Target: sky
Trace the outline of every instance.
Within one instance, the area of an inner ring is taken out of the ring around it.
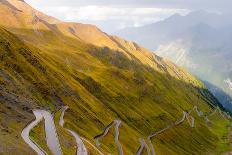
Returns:
[[[106,32],[111,33],[117,31],[126,27],[136,27],[145,25],[157,22],[177,13],[184,15],[192,11],[197,10],[201,10],[221,12],[225,12],[230,10],[230,6],[232,6],[232,0],[24,0],[35,8],[49,15],[59,18],[60,20],[77,22],[93,24],[96,25]]]

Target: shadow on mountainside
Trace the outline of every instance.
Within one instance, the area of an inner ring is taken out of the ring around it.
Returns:
[[[227,109],[228,113],[229,111],[231,115],[232,111],[231,113],[232,110],[232,99],[229,94],[228,94],[220,88],[214,85],[213,84],[206,81],[202,81],[204,82],[206,86],[210,91],[222,104],[226,111]]]
[[[42,38],[37,38],[45,41],[38,43],[38,48],[32,45],[26,44],[12,34],[6,31],[1,29],[0,34],[0,119],[0,147],[4,148],[3,152],[10,153],[13,148],[16,152],[23,152],[26,154],[31,154],[30,150],[24,143],[20,137],[20,133],[25,125],[32,119],[32,109],[40,107],[54,111],[59,107],[67,104],[70,108],[67,112],[67,126],[77,132],[82,136],[92,140],[94,136],[98,134],[105,125],[116,118],[122,120],[124,124],[120,139],[123,146],[127,148],[128,153],[135,152],[139,143],[138,138],[148,135],[157,129],[164,127],[176,120],[177,116],[181,115],[183,110],[186,111],[196,105],[206,113],[210,113],[213,109],[212,105],[221,106],[216,98],[205,88],[185,82],[170,75],[163,65],[162,72],[145,65],[135,58],[130,59],[121,52],[114,51],[106,47],[102,48],[87,44],[65,36],[58,36],[62,38],[52,38],[57,36],[51,33],[43,32]],[[215,132],[213,132],[205,125],[201,125],[198,130],[193,130],[194,135],[195,147],[188,147],[192,145],[188,138],[181,141],[177,141],[173,140],[176,145],[169,147],[169,151],[188,152],[192,153],[209,152],[214,148],[219,140]],[[184,134],[186,129],[185,126],[179,130]],[[167,143],[159,143],[164,147],[168,145]],[[57,42],[54,47],[49,44]],[[21,37],[26,37],[22,33]],[[179,134],[176,130],[174,134]]]

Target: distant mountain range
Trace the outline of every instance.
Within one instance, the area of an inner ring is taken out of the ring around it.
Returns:
[[[65,22],[46,15],[36,10],[21,0],[0,0],[0,154],[7,155],[11,154],[24,155],[34,155],[37,151],[41,155],[51,154],[58,155],[91,154],[95,155],[100,154],[127,155],[147,153],[152,154],[184,155],[189,154],[220,154],[230,150],[229,142],[225,143],[225,136],[229,131],[230,118],[223,107],[202,82],[185,70],[168,60],[162,58],[134,42],[125,40],[119,37],[106,34],[95,26],[78,23]],[[231,82],[226,79],[227,84]]]
[[[153,51],[160,56],[168,58],[177,64],[186,68],[201,79],[215,87],[208,87],[220,100],[226,108],[232,110],[232,102],[231,98],[232,94],[231,86],[232,76],[232,46],[231,42],[232,36],[232,25],[231,14],[225,14],[211,13],[203,11],[196,11],[184,16],[176,14],[162,21],[149,25],[137,28],[127,28],[116,33],[120,36],[130,40],[134,40]],[[216,91],[220,89],[220,93]],[[225,93],[219,96],[223,92]]]

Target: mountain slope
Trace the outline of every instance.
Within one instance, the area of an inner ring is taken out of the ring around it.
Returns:
[[[232,56],[231,52],[231,46],[230,42],[232,34],[231,31],[231,23],[229,19],[230,18],[229,14],[218,14],[201,11],[193,12],[185,16],[175,15],[163,21],[142,27],[138,28],[129,28],[118,33],[121,36],[138,41],[141,44],[152,49],[156,54],[170,59],[177,64],[186,68],[192,73],[208,83],[210,87],[208,87],[217,97],[228,110],[232,111],[232,92],[227,81],[231,81],[232,77],[231,70],[231,64],[230,60]]]
[[[206,113],[212,111],[207,102],[217,104],[216,100],[207,99],[205,96],[198,98],[197,93],[201,96],[199,92],[203,87],[195,82],[195,88],[191,85],[167,75],[158,72],[144,65],[140,62],[135,60],[130,60],[121,54],[113,58],[114,52],[110,50],[91,47],[91,51],[86,51],[91,59],[82,58],[82,61],[91,61],[95,66],[88,65],[92,69],[81,72],[74,68],[76,62],[71,59],[72,65],[68,64],[57,59],[55,60],[44,54],[41,55],[38,49],[31,47],[31,49],[22,42],[4,30],[1,30],[1,64],[2,82],[1,92],[3,99],[1,100],[4,111],[3,120],[8,120],[11,112],[14,117],[21,121],[12,123],[12,126],[4,125],[11,131],[9,135],[20,134],[17,130],[12,130],[19,126],[18,123],[26,124],[31,118],[30,110],[37,107],[37,106],[54,110],[63,105],[68,105],[70,109],[67,114],[67,126],[73,129],[83,136],[91,140],[96,135],[101,132],[101,128],[116,118],[123,120],[123,126],[121,140],[127,153],[131,154],[135,152],[138,146],[138,138],[145,136],[160,128],[164,127],[168,122],[177,120],[177,115],[181,116],[182,110],[188,110],[194,105],[198,106]],[[204,125],[203,126],[207,129],[209,137],[218,137]],[[72,56],[74,60],[81,60],[80,57],[76,58]],[[206,149],[197,146],[202,151]],[[218,139],[212,140],[217,144]],[[191,149],[183,146],[184,150]],[[199,137],[198,141],[205,141]],[[179,150],[174,147],[174,152]],[[132,140],[135,143],[127,143]],[[196,129],[196,134],[200,134]],[[9,146],[4,146],[7,150]],[[82,63],[83,67],[87,64]],[[22,139],[20,144],[23,145]],[[191,152],[196,150],[188,150]],[[173,133],[178,134],[178,132]]]
[[[65,116],[65,127],[71,129],[94,144],[94,137],[102,133],[102,129],[116,119],[122,120],[122,124],[119,128],[120,132],[119,138],[124,154],[135,154],[140,146],[139,138],[147,137],[154,132],[180,119],[183,111],[187,111],[196,106],[207,115],[215,110],[215,107],[220,105],[199,80],[174,64],[155,55],[135,43],[126,41],[117,37],[108,35],[93,26],[80,24],[61,22],[43,25],[35,30],[32,26],[8,27],[8,24],[0,20],[1,25],[5,28],[0,29],[0,103],[1,108],[0,119],[0,146],[2,154],[33,154],[32,150],[26,145],[20,135],[23,129],[33,118],[32,110],[38,108],[50,110],[56,115],[60,108],[65,105],[69,106]],[[199,118],[193,114],[196,119],[196,127],[192,128],[186,122],[179,126],[168,131],[153,141],[154,146],[157,154],[198,154],[219,153],[228,149],[228,145],[223,142],[222,137],[228,132],[226,128],[230,121],[222,118],[218,115],[210,120],[215,124],[206,124],[204,118]],[[112,130],[109,135],[102,140],[101,151],[107,153],[117,154]],[[25,23],[22,20],[24,12],[21,7],[21,18],[17,18],[17,23]],[[39,140],[41,134],[33,133],[32,138]],[[46,146],[44,140],[40,140],[41,146]],[[17,8],[17,3],[25,3],[20,1],[15,4],[8,0]],[[71,27],[76,29],[68,31]],[[88,38],[89,33],[94,34]],[[8,11],[13,9],[8,7]]]
[[[222,14],[212,13],[204,11],[193,11],[186,15],[187,16],[182,16],[178,14],[175,14],[168,18],[158,22],[140,27],[131,27],[123,29],[115,33],[120,36],[129,40],[134,40],[153,51],[157,49],[160,45],[180,39],[188,39],[185,41],[191,41],[191,35],[188,33],[192,33],[192,29],[197,26],[199,27],[201,25],[200,29],[206,27],[210,29],[204,29],[207,31],[200,31],[204,34],[209,31],[212,30],[216,29],[228,31],[229,28],[232,23],[231,24],[230,18],[231,14]],[[213,32],[212,35],[216,35]],[[218,39],[216,38],[211,38],[214,39]]]

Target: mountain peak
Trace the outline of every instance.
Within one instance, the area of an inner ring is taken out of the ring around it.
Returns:
[[[166,19],[165,19],[162,21],[160,22],[167,21],[172,21],[176,22],[176,20],[178,20],[182,18],[183,16],[178,13],[176,13],[172,15]]]
[[[196,10],[198,11],[193,11],[186,15],[186,17],[202,18],[211,18],[213,16],[218,16],[219,14],[215,12],[211,12],[203,10]]]
[[[40,19],[40,20],[50,24],[58,23],[59,21],[59,20],[50,16],[46,15],[43,13],[33,8],[23,0],[0,0],[0,11],[1,25],[14,25],[14,27],[21,28],[25,26],[25,25],[30,26],[27,24],[22,24],[22,21],[27,21],[27,23],[33,23],[35,17]],[[7,13],[7,17],[6,15]]]
[[[152,150],[153,155],[157,149],[152,140],[155,136],[154,131],[166,134],[157,144],[163,149],[159,149],[159,154],[203,154],[207,152],[217,153],[218,147],[222,148],[223,137],[219,131],[226,131],[230,122],[226,121],[226,117],[207,117],[214,109],[220,112],[215,106],[221,106],[211,93],[206,90],[203,84],[188,72],[169,61],[158,56],[137,44],[103,32],[95,26],[77,23],[60,22],[49,16],[38,11],[22,0],[0,0],[0,107],[0,154],[36,154],[34,153],[45,154],[49,153],[60,154],[67,151],[67,154],[74,154],[80,152],[79,154],[96,154],[96,151],[102,154],[109,151],[113,154],[123,153],[130,154],[140,152]],[[74,136],[78,134],[86,138],[84,141],[93,146],[92,139],[100,140],[104,147],[97,149],[86,147],[81,138]],[[72,131],[70,135],[65,134],[66,128],[61,129],[65,120],[69,125],[67,131]],[[174,48],[180,52],[180,59],[185,52],[182,48]],[[81,141],[82,151],[77,150],[80,144],[75,144],[75,140]],[[171,137],[180,137],[169,142]],[[175,31],[181,23],[171,29]],[[112,133],[113,128],[115,132],[113,136],[107,135]],[[100,132],[105,125],[102,137]],[[212,126],[211,124],[218,124],[221,119],[220,125]],[[197,117],[196,126],[194,124],[195,117]],[[48,143],[43,139],[47,136]],[[139,33],[138,37],[146,34]],[[31,139],[37,140],[35,144]],[[155,37],[159,33],[153,33]],[[62,145],[66,143],[71,145]]]
[[[170,18],[179,18],[183,16],[178,13],[176,13],[169,17]]]

